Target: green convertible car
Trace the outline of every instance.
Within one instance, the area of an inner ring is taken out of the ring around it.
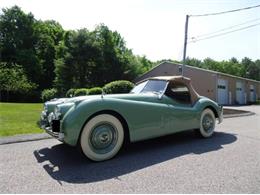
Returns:
[[[79,96],[81,97],[55,99],[45,103],[41,116],[41,125],[49,134],[61,141],[72,146],[79,146],[83,153],[90,159],[96,161],[101,161],[109,159],[115,156],[120,149],[124,141],[134,142],[166,135],[186,130],[195,129],[201,136],[206,138],[211,136],[215,130],[216,118],[220,124],[223,119],[223,108],[215,102],[207,98],[198,95],[192,86],[189,78],[178,76],[170,77],[156,77],[147,79],[139,82],[129,94],[101,95]]]

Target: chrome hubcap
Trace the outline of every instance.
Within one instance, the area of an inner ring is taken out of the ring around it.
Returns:
[[[97,125],[93,128],[91,133],[90,140],[91,149],[95,152],[101,154],[107,153],[113,150],[117,142],[118,135],[117,134],[117,129],[111,124],[107,123],[103,123]]]
[[[211,115],[207,114],[203,117],[202,123],[203,127],[203,128],[207,133],[208,131],[208,133],[212,131],[214,126],[214,121]]]

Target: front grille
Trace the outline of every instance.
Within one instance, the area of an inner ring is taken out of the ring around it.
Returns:
[[[55,132],[60,132],[60,121],[58,120],[52,120],[51,127],[52,127],[52,131]]]

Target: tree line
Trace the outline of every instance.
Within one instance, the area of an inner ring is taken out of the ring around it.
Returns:
[[[237,76],[251,79],[260,81],[260,61],[259,59],[254,61],[248,58],[249,57],[244,57],[240,62],[235,58],[234,57],[229,60],[217,61],[216,61],[210,58],[207,58],[203,60],[199,60],[194,58],[187,58],[186,63],[186,64],[197,67],[216,71],[233,75]]]
[[[44,21],[35,19],[32,13],[25,13],[17,5],[10,8],[2,9],[0,16],[0,100],[19,101],[40,101],[40,94],[45,89],[55,88],[61,96],[64,96],[69,89],[82,88],[103,87],[105,84],[115,80],[128,80],[130,81],[149,70],[160,62],[152,62],[144,56],[134,55],[131,49],[126,47],[126,42],[117,31],[112,31],[105,24],[100,24],[92,31],[85,28],[78,30],[65,30],[58,22],[51,20]],[[187,58],[186,63],[190,65],[243,77],[260,80],[260,60],[253,61],[248,58],[244,58],[240,62],[235,58],[225,61],[218,61],[208,58],[201,60],[193,58]]]
[[[42,90],[50,88],[56,88],[61,95],[64,95],[69,88],[90,88],[96,86],[102,86],[107,83],[116,80],[132,80],[144,72],[151,68],[152,64],[145,56],[134,55],[131,49],[127,48],[124,40],[118,32],[110,30],[107,26],[103,24],[97,25],[93,32],[87,29],[73,30],[64,30],[58,22],[51,20],[46,21],[36,20],[32,13],[27,14],[17,6],[2,10],[0,17],[0,79],[1,79],[0,92],[3,100],[8,95],[10,100],[15,99],[26,99],[38,101]],[[11,70],[14,72],[19,72],[19,74],[6,74]],[[24,83],[18,86],[15,80]],[[10,87],[11,85],[17,87]]]

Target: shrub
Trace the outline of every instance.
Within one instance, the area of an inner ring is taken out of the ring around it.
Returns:
[[[75,95],[75,93],[76,89],[72,89],[74,88],[70,89],[66,92],[66,97],[74,97]]]
[[[57,89],[53,88],[51,89],[47,89],[43,90],[41,94],[41,98],[44,102],[58,97],[58,93]]]
[[[88,95],[93,95],[102,94],[102,88],[98,87],[95,87],[88,90]]]
[[[134,84],[128,81],[122,80],[118,80],[120,81],[114,81],[107,84],[103,87],[104,92],[108,94],[125,93],[129,93],[134,86]]]
[[[257,105],[260,105],[260,99],[256,100],[257,101],[253,104]]]
[[[79,88],[81,89],[76,89],[74,93],[74,96],[79,96],[88,95],[88,89],[84,88]]]

